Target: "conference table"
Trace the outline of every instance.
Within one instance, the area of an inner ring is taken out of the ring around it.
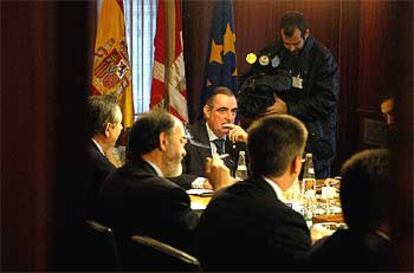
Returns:
[[[341,211],[336,213],[326,214],[313,215],[312,222],[312,226],[310,226],[310,230],[311,234],[312,242],[315,242],[320,239],[331,234],[338,228],[342,228],[346,227]],[[203,211],[207,206],[211,199],[213,194],[206,190],[189,190],[188,193],[191,201],[191,205],[192,209],[201,215]],[[323,184],[325,180],[321,179],[317,180],[317,193],[321,193],[318,189],[320,189]],[[339,183],[334,187],[339,188]]]

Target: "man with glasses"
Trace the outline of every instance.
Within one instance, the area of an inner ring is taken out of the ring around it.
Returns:
[[[189,197],[181,187],[166,178],[180,175],[182,170],[181,160],[186,154],[184,147],[187,141],[183,125],[179,120],[167,112],[155,110],[147,113],[137,119],[130,132],[127,153],[127,163],[111,174],[106,180],[99,194],[100,221],[112,228],[122,247],[128,242],[130,236],[137,234],[151,237],[185,251],[191,251],[191,246],[198,222],[198,215],[191,210]],[[213,158],[213,168],[220,167],[224,176],[225,180],[219,179],[212,180],[212,186],[217,190],[233,182],[229,177],[229,172],[218,157]]]

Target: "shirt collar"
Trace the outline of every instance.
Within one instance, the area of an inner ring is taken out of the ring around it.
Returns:
[[[274,192],[278,199],[284,203],[288,202],[287,201],[284,196],[282,189],[278,186],[276,182],[275,182],[269,178],[264,176],[261,177],[271,186],[271,187],[274,191]]]
[[[214,133],[209,126],[207,122],[204,124],[206,124],[207,132],[210,143],[211,142],[217,139],[219,139],[219,137],[214,134]],[[226,136],[225,136],[223,137],[222,138],[222,139],[226,139]]]
[[[150,161],[148,160],[142,159],[145,161],[154,169],[158,176],[162,177],[164,176],[160,168],[156,165]]]
[[[102,154],[103,155],[105,156],[105,154],[102,148],[94,138],[91,138],[92,141],[98,149]]]

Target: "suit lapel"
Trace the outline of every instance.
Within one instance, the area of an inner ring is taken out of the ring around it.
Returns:
[[[202,144],[206,145],[210,147],[210,144],[207,132],[206,126],[204,122],[200,122],[194,129],[193,134],[194,140]],[[211,149],[202,148],[200,147],[196,147],[198,154],[200,157],[200,161],[204,163],[204,158],[212,156]]]

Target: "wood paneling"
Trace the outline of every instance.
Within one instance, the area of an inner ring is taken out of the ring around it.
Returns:
[[[359,57],[357,53],[359,46],[359,30],[358,26],[359,10],[359,2],[355,1],[345,1],[340,1],[339,30],[338,28],[339,37],[338,42],[339,52],[337,60],[340,72],[340,88],[338,108],[337,145],[337,155],[334,161],[333,171],[337,173],[341,163],[353,153],[358,142],[358,127],[355,125],[358,118],[356,110],[357,106],[358,74],[358,67]]]
[[[1,225],[2,269],[6,271],[12,270],[23,271],[44,271],[49,269],[54,236],[54,222],[52,217],[54,208],[52,191],[54,182],[55,157],[53,153],[55,149],[54,113],[53,108],[54,89],[56,82],[56,62],[52,57],[55,53],[55,48],[52,43],[56,40],[56,30],[54,25],[48,23],[54,20],[56,15],[54,5],[45,2],[39,3],[38,2],[2,2],[1,11],[2,45],[1,49],[2,61],[2,70],[1,74],[2,82],[1,121],[2,126],[1,151],[2,186],[1,195],[2,218]]]
[[[84,110],[83,106],[88,90],[91,44],[94,38],[90,33],[90,15],[94,25],[95,1],[71,2],[35,1],[1,1],[1,36],[2,40],[1,53],[2,58],[1,143],[2,152],[1,169],[1,208],[2,214],[1,229],[2,271],[39,271],[56,270],[55,264],[57,251],[69,261],[73,258],[62,244],[63,240],[76,242],[76,236],[68,223],[72,220],[67,213],[73,205],[73,195],[77,192],[82,191],[82,187],[74,188],[79,182],[74,166],[82,159],[82,144],[85,138],[83,129],[84,117]],[[73,270],[66,264],[58,269]]]
[[[203,81],[204,66],[205,62],[208,42],[210,29],[211,18],[214,6],[214,1],[204,1],[201,5],[199,1],[186,1],[182,3],[183,15],[183,29],[184,51],[186,73],[188,104],[194,107],[189,107],[190,120],[196,120],[198,116],[198,108],[200,96],[200,92]]]
[[[397,139],[394,148],[394,172],[397,178],[392,182],[394,186],[392,208],[393,213],[394,239],[395,241],[393,255],[394,264],[393,271],[413,271],[413,134],[413,28],[413,5],[411,1],[392,1],[393,16],[392,23],[393,57],[390,61],[390,69],[395,72],[390,79],[393,89],[396,95],[396,105]]]
[[[339,23],[340,1],[279,1],[261,0],[255,1],[237,0],[233,2],[234,4],[234,17],[236,33],[236,49],[239,75],[248,71],[249,66],[245,61],[246,54],[250,52],[256,52],[275,41],[278,36],[279,21],[283,13],[289,10],[301,10],[306,16],[310,18],[311,30],[315,35],[317,39],[327,46],[333,53],[337,57],[339,53]],[[204,70],[205,58],[209,36],[212,14],[214,5],[214,1],[183,1],[183,24],[186,70],[187,82],[191,119],[193,122],[197,115],[199,99]]]
[[[390,59],[392,55],[390,48],[392,43],[391,16],[391,1],[360,1],[359,33],[360,43],[358,54],[359,58],[358,72],[359,70],[359,90],[363,90],[363,92],[358,92],[358,107],[362,110],[371,110],[378,111],[378,100],[376,95],[380,94],[381,90],[390,88],[389,77],[391,72],[388,68]]]
[[[71,258],[61,241],[72,241],[71,228],[65,225],[70,219],[72,196],[79,192],[77,175],[73,170],[81,161],[83,137],[83,106],[87,93],[91,62],[90,54],[95,35],[95,0],[73,2],[1,1],[2,69],[1,73],[2,83],[1,117],[2,135],[2,175],[2,221],[1,225],[2,270],[39,271],[63,268],[52,268],[52,256],[57,248],[61,258]],[[313,35],[330,49],[337,58],[340,69],[340,96],[338,108],[338,149],[336,166],[340,166],[343,160],[360,148],[360,130],[357,125],[363,117],[380,118],[377,98],[379,94],[389,90],[397,96],[397,135],[394,157],[396,179],[392,181],[394,188],[393,216],[395,244],[398,248],[394,250],[394,266],[396,270],[412,271],[412,121],[413,111],[412,61],[413,1],[323,1],[254,1],[240,0],[234,2],[234,11],[237,39],[238,69],[241,74],[249,68],[244,62],[244,55],[250,51],[257,51],[276,38],[280,15],[287,10],[301,10],[309,19]],[[189,100],[192,106],[191,117],[195,118],[198,107],[199,92],[203,78],[205,57],[214,1],[183,1],[183,20],[185,55]]]
[[[381,120],[378,97],[382,94],[387,93],[394,88],[398,73],[409,74],[399,70],[396,59],[404,46],[398,39],[403,28],[395,28],[400,19],[399,14],[401,6],[395,3],[405,3],[408,7],[411,2],[397,1],[336,1],[278,1],[262,0],[256,1],[238,0],[234,2],[234,14],[236,33],[236,47],[239,75],[245,73],[250,67],[245,61],[245,57],[248,52],[256,52],[276,39],[281,15],[288,10],[298,10],[304,13],[309,22],[312,32],[316,38],[332,51],[337,60],[340,71],[340,89],[338,105],[338,130],[337,155],[333,168],[335,172],[347,157],[363,147],[361,140],[362,128],[357,127],[365,117]],[[206,43],[208,39],[213,1],[184,1],[183,6],[186,13],[184,24],[185,38],[185,47],[191,51],[186,53],[187,82],[190,95],[190,107],[192,113],[197,113],[199,92],[203,77]]]

